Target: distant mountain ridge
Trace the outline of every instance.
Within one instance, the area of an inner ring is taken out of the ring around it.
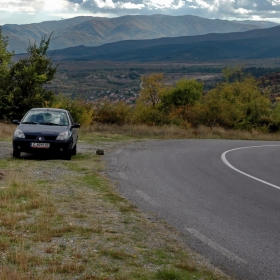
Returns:
[[[273,27],[278,23],[258,21],[233,21],[213,19],[207,19],[190,15],[178,16],[157,15],[149,16],[140,15],[132,16],[125,16],[114,18],[80,17],[56,21],[50,21],[39,23],[19,25],[12,24],[2,25],[3,35],[9,37],[9,44],[8,49],[13,50],[17,53],[21,53],[25,52],[30,42],[40,41],[42,36],[53,33],[50,46],[50,49],[60,49],[82,45],[89,46],[98,46],[107,43],[116,42],[126,40],[142,40],[169,37],[192,36],[213,33],[220,33],[243,32],[250,30]]]
[[[196,36],[188,36],[172,38],[164,38],[148,40],[131,40],[105,44],[101,46],[93,47],[80,46],[68,48],[61,50],[50,51],[54,60],[100,60],[123,61],[136,61],[140,62],[151,61],[208,61],[230,59],[242,59],[275,58],[280,58],[280,25],[266,29],[252,30],[244,32],[240,32],[219,34],[215,33]]]

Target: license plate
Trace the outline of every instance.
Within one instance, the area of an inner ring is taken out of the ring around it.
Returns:
[[[48,149],[50,147],[50,143],[31,143],[31,148],[35,148]]]

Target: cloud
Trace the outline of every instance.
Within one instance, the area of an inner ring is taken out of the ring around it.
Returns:
[[[147,15],[159,13],[171,15],[184,15],[189,14],[207,18],[232,19],[278,19],[280,22],[280,0],[1,0],[0,10],[1,16],[1,21],[8,21],[16,20],[20,23],[33,20],[41,21],[72,17],[80,15],[85,15],[114,17],[131,14],[132,15],[140,14]]]
[[[69,0],[69,2],[77,4],[80,9],[92,12],[93,13],[110,10],[112,14],[118,15],[132,13],[149,14],[156,13],[181,14],[192,14],[212,18],[243,17],[263,16],[265,18],[280,12],[280,0]]]

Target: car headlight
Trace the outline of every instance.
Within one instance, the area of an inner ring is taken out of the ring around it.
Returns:
[[[66,140],[70,138],[71,136],[71,132],[70,131],[66,131],[61,133],[57,136],[56,140]]]
[[[23,132],[21,131],[23,130],[17,129],[16,129],[14,133],[14,137],[19,138],[25,138],[25,136]]]

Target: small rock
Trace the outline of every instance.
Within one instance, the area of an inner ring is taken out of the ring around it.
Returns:
[[[97,155],[104,155],[104,150],[102,149],[97,149],[96,152]]]
[[[1,171],[0,172],[0,180],[4,179],[5,175],[5,173]]]

